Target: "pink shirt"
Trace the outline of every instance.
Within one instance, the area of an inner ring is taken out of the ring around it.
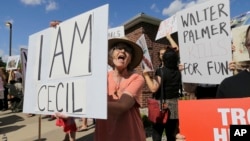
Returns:
[[[144,82],[144,78],[140,75],[135,73],[133,74],[128,78],[121,82],[119,86],[118,97],[114,94],[117,88],[117,83],[114,81],[113,76],[113,71],[108,72],[108,94],[109,96],[113,96],[113,98],[118,100],[125,91],[131,94],[131,96],[135,98],[136,102],[135,105],[121,116],[119,117],[110,117],[106,120],[97,119],[96,122],[95,137],[94,141],[146,141],[146,138],[144,129],[139,110],[140,104],[139,106],[139,101],[142,93],[142,89],[145,83]]]

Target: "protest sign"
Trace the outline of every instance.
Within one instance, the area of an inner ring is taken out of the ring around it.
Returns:
[[[115,38],[120,38],[125,36],[124,27],[125,26],[121,26],[117,27],[108,29],[108,39]]]
[[[15,55],[13,56],[9,56],[6,64],[6,70],[12,70],[17,69],[20,58],[20,56],[19,55]]]
[[[143,58],[141,63],[143,70],[148,72],[153,71],[154,71],[153,65],[151,59],[150,55],[149,54],[148,47],[146,41],[145,36],[143,33],[141,36],[136,42],[142,49],[143,53]]]
[[[66,115],[80,117],[107,118],[107,45],[108,9],[108,4],[97,8],[76,16],[62,22],[55,27],[48,28],[29,36],[28,58],[27,67],[23,111],[26,113],[53,114],[57,112],[65,113]]]
[[[230,99],[196,100],[182,100],[178,101],[178,109],[180,124],[180,133],[186,136],[186,139],[192,141],[200,141],[198,140],[207,141],[229,141],[229,137],[230,133],[229,130],[231,125],[250,125],[250,110],[249,108],[250,98],[232,98]]]
[[[177,22],[176,15],[174,15],[161,22],[157,33],[156,37],[155,41],[156,40],[160,39],[164,37],[168,34],[171,34],[177,32]]]
[[[232,59],[231,40],[230,18],[229,5],[229,0],[211,0],[200,4],[198,4],[190,8],[181,11],[177,13],[178,34],[178,38],[180,50],[180,56],[181,64],[183,64],[184,68],[182,72],[182,78],[183,82],[194,83],[219,84],[223,79],[232,75],[232,72],[229,71],[229,63]]]
[[[232,29],[233,40],[233,44],[235,47],[235,49],[233,53],[233,60],[236,61],[236,62],[249,60],[249,54],[247,48],[245,47],[245,43],[246,31],[247,29],[250,25],[244,25],[242,26],[236,27]]]

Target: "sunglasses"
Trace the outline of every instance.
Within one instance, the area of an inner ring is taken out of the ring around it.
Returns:
[[[130,46],[126,45],[127,44],[119,43],[121,44],[116,44],[113,48],[113,50],[120,50],[118,51],[124,50],[124,51],[129,53],[132,54],[133,50]]]

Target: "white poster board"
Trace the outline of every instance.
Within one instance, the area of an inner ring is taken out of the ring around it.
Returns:
[[[115,38],[120,38],[125,36],[124,26],[118,26],[120,27],[116,27],[108,29],[108,39]]]
[[[15,55],[13,56],[9,56],[7,60],[6,66],[6,70],[12,70],[17,69],[20,58],[20,56],[19,55]]]
[[[23,112],[27,113],[52,114],[60,112],[69,116],[82,117],[88,117],[106,119],[107,117],[107,50],[108,8],[108,4],[63,21],[57,26],[48,28],[29,36],[28,57],[25,88]]]
[[[156,40],[161,39],[161,38],[166,37],[167,34],[171,34],[177,32],[177,22],[176,15],[174,15],[170,17],[161,22],[157,33],[155,41]]]
[[[232,29],[233,40],[233,44],[235,47],[235,49],[233,53],[233,60],[236,61],[236,62],[249,60],[249,54],[247,48],[245,46],[245,38],[247,29],[250,25],[245,25],[237,27],[236,27]]]
[[[211,0],[200,4],[199,4],[187,9],[185,9],[177,13],[178,33],[178,37],[180,49],[180,56],[181,62],[184,66],[184,70],[182,72],[182,78],[183,82],[195,83],[218,84],[225,78],[232,75],[232,72],[228,70],[229,63],[232,59],[231,40],[230,18],[229,5],[229,0]]]
[[[143,53],[143,58],[141,64],[142,67],[144,71],[150,72],[154,71],[153,65],[151,59],[150,55],[149,54],[148,47],[146,41],[145,36],[143,33],[141,36],[136,42],[142,49]]]

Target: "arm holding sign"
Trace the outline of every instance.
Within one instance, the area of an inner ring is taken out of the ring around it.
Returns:
[[[171,34],[167,33],[166,38],[170,43],[171,47],[177,52],[179,51],[179,47],[172,37]]]

